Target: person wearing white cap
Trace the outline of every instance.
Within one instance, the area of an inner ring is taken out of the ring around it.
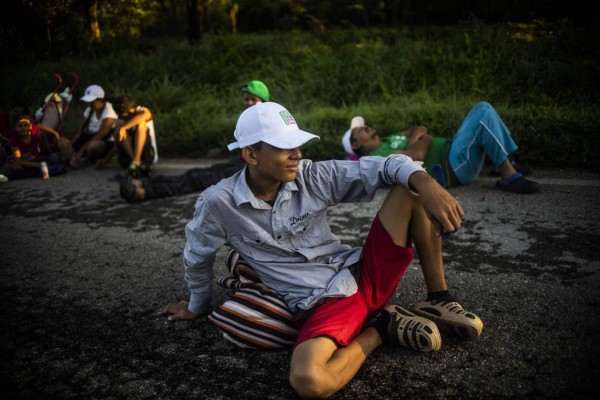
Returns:
[[[396,134],[381,138],[376,129],[365,124],[364,119],[359,116],[353,118],[350,127],[342,136],[342,144],[348,159],[355,160],[364,155],[387,156],[391,154],[404,154],[418,161],[423,161],[427,171],[433,175],[434,165],[441,170],[440,176],[444,179],[446,187],[469,184],[477,179],[487,156],[494,163],[498,175],[502,178],[496,182],[496,188],[506,191],[523,194],[531,194],[540,190],[539,184],[526,178],[531,172],[531,168],[511,162],[509,158],[518,148],[506,126],[492,105],[486,102],[480,102],[473,107],[464,120],[453,138],[432,137],[425,126],[417,126]]]
[[[423,352],[438,350],[442,344],[438,327],[448,329],[464,338],[471,339],[478,337],[483,327],[481,320],[461,307],[449,293],[444,276],[440,229],[450,232],[460,229],[464,213],[459,203],[427,174],[419,164],[402,155],[387,157],[366,157],[357,162],[334,160],[315,162],[302,159],[301,146],[320,137],[300,129],[292,114],[280,104],[259,103],[245,111],[239,117],[230,149],[240,148],[247,167],[203,192],[196,203],[194,217],[185,227],[187,241],[183,256],[184,274],[190,293],[190,299],[165,305],[157,311],[171,320],[194,319],[210,311],[214,259],[223,245],[231,246],[267,287],[279,293],[293,316],[298,333],[293,349],[289,379],[293,388],[301,397],[328,397],[346,385],[358,371],[367,356],[382,344],[405,346]],[[390,191],[374,219],[363,247],[346,246],[332,233],[327,220],[328,207],[341,203],[371,201],[379,187],[389,187]],[[386,306],[413,257],[412,242],[417,249],[428,293],[427,298],[412,308],[426,319],[398,306]],[[363,327],[364,322],[377,316],[373,326]]]
[[[70,159],[70,166],[74,168],[80,167],[88,163],[95,162],[101,164],[103,159],[113,151],[114,143],[111,133],[114,127],[118,117],[111,103],[106,100],[105,96],[105,92],[101,86],[95,84],[87,87],[81,101],[88,103],[88,107],[85,109],[80,126],[72,141],[75,152],[74,156]]]

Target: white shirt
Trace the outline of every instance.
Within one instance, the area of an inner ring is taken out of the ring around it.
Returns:
[[[88,123],[87,128],[84,133],[94,135],[99,132],[102,125],[104,119],[113,118],[115,122],[112,127],[114,128],[118,116],[110,102],[105,102],[105,106],[99,119],[96,112],[92,112],[91,108],[87,107],[83,114],[85,118],[89,118],[91,112],[92,114]]]

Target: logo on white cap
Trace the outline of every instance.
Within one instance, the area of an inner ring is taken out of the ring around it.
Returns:
[[[86,88],[85,95],[80,99],[83,101],[88,103],[93,101],[99,98],[104,98],[105,94],[104,90],[98,85],[92,85]]]
[[[296,122],[294,118],[289,112],[290,111],[284,110],[279,113],[283,119],[286,124],[286,125],[295,124],[296,124]]]
[[[228,145],[229,150],[245,147],[260,142],[264,142],[272,146],[282,149],[293,149],[301,146],[311,140],[318,140],[319,136],[307,132],[300,129],[291,113],[281,105],[273,102],[259,103],[245,110],[238,119],[235,131],[234,136],[237,141]]]

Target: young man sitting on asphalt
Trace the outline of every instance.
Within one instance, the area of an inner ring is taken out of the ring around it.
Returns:
[[[194,217],[186,226],[187,243],[184,252],[184,276],[190,291],[190,300],[167,304],[158,311],[172,320],[194,319],[209,312],[214,262],[218,250],[224,245],[232,247],[257,274],[263,283],[280,294],[291,311],[299,331],[291,359],[290,383],[301,397],[328,397],[346,385],[356,374],[368,355],[383,344],[404,346],[425,352],[438,350],[442,344],[438,328],[451,331],[466,339],[478,338],[484,325],[474,313],[464,311],[449,292],[444,275],[440,231],[454,232],[460,229],[464,213],[459,203],[415,162],[403,154],[384,157],[362,157],[358,162],[334,160],[313,163],[302,159],[300,146],[319,137],[301,130],[288,110],[276,103],[260,103],[243,111],[238,120],[234,136],[237,141],[229,145],[230,150],[240,148],[247,167],[203,192],[197,201]],[[344,244],[332,233],[327,220],[327,208],[340,203],[371,201],[380,187],[391,188],[374,220],[363,247],[353,248]],[[414,314],[398,306],[386,306],[413,257],[412,243],[417,250],[428,293],[427,298],[414,306]],[[371,327],[364,323],[376,317]]]
[[[481,101],[469,113],[452,139],[430,136],[425,126],[414,127],[397,134],[381,138],[375,129],[366,125],[363,118],[359,116],[352,118],[350,129],[346,131],[342,139],[342,144],[349,158],[354,160],[365,155],[387,156],[391,154],[404,154],[416,161],[424,161],[425,168],[431,173],[433,165],[438,164],[442,167],[447,187],[468,184],[474,182],[481,172],[486,156],[490,158],[497,169],[501,179],[496,182],[496,188],[506,191],[523,194],[536,193],[540,188],[539,184],[524,177],[531,173],[530,169],[511,162],[508,157],[517,150],[517,146],[511,136],[510,132],[491,104]]]

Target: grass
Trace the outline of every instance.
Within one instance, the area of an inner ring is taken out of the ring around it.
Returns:
[[[480,100],[488,101],[496,107],[511,130],[520,148],[519,156],[535,164],[599,167],[598,105],[600,76],[598,50],[588,32],[566,22],[549,25],[541,21],[525,25],[510,24],[485,25],[477,20],[450,27],[425,27],[410,31],[386,30],[336,30],[320,35],[298,32],[232,35],[226,34],[207,35],[202,46],[193,48],[182,38],[146,38],[125,48],[101,49],[85,56],[22,60],[2,67],[3,87],[0,104],[5,109],[16,100],[30,104],[34,111],[55,83],[51,74],[76,71],[81,79],[76,96],[80,97],[86,85],[98,83],[111,95],[128,94],[154,112],[161,156],[191,156],[224,155],[242,107],[240,87],[251,79],[262,79],[270,88],[273,100],[286,106],[298,120],[300,127],[321,135],[322,141],[305,149],[305,156],[315,159],[343,157],[339,141],[353,115],[362,115],[382,133],[393,133],[415,124],[426,124],[434,134],[453,134],[470,108]],[[66,132],[71,135],[77,128],[84,105],[74,100],[66,121]]]

